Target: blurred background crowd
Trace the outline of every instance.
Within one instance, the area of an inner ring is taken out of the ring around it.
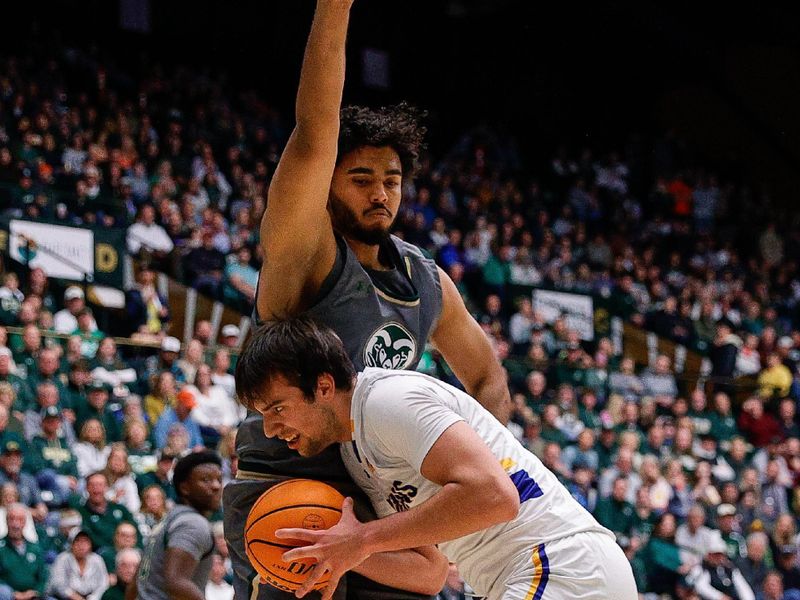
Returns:
[[[800,215],[781,213],[764,187],[707,166],[672,131],[650,138],[624,135],[614,148],[559,144],[545,161],[527,164],[512,135],[477,126],[422,158],[417,178],[406,180],[395,234],[421,247],[450,275],[507,369],[514,406],[509,428],[601,523],[615,532],[633,565],[642,597],[800,599],[800,423],[796,413],[800,395]],[[175,459],[202,446],[220,450],[226,479],[236,475],[235,431],[245,412],[236,402],[233,369],[244,334],[235,324],[216,330],[208,320],[197,320],[188,338],[173,327],[170,300],[155,283],[160,272],[247,316],[252,312],[261,257],[257,234],[269,183],[292,123],[256,93],[240,91],[195,69],[152,67],[131,89],[120,73],[82,55],[66,53],[61,57],[0,56],[0,210],[6,219],[28,219],[91,228],[123,228],[136,273],[121,315],[89,304],[83,287],[4,257],[0,319],[0,598],[119,598],[135,570],[142,541],[176,499],[169,475]],[[705,358],[703,370],[676,368],[674,355],[656,353],[647,361],[628,353],[610,331],[611,316]],[[592,297],[590,335],[572,327],[567,310],[547,315],[535,304],[535,289]],[[231,598],[229,562],[217,514],[217,554],[207,598]],[[429,347],[419,369],[457,385],[445,362]],[[455,571],[441,598],[464,596]]]

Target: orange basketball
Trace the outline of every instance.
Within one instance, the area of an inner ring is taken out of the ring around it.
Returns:
[[[307,544],[303,540],[281,539],[275,538],[275,530],[286,528],[328,529],[340,521],[344,498],[336,489],[322,482],[303,479],[293,479],[275,485],[260,496],[251,509],[245,527],[245,545],[247,556],[262,581],[282,590],[292,592],[298,589],[316,566],[315,559],[303,559],[289,563],[284,562],[281,557],[289,549]],[[316,584],[315,589],[323,588],[330,578],[328,573]]]

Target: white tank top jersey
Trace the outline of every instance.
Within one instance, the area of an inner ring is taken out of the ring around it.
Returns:
[[[445,430],[458,421],[466,421],[487,445],[514,483],[519,493],[521,503],[518,515],[513,520],[439,545],[440,549],[451,562],[457,563],[462,576],[480,595],[490,595],[500,575],[523,556],[528,558],[535,546],[582,532],[600,532],[615,537],[577,503],[556,477],[503,426],[471,396],[443,382],[417,372],[368,368],[358,375],[351,406],[353,440],[340,446],[344,462],[353,479],[369,496],[379,518],[413,508],[437,493],[442,488],[420,475],[421,465],[432,446]]]

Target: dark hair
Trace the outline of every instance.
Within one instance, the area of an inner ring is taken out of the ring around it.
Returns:
[[[216,452],[209,450],[202,451],[188,454],[179,460],[175,465],[173,472],[172,484],[180,500],[182,496],[180,489],[180,485],[190,477],[193,469],[200,465],[209,464],[214,464],[221,467],[222,463],[220,456]]]
[[[340,339],[333,330],[307,317],[297,317],[289,319],[271,322],[258,328],[240,355],[235,374],[237,396],[241,403],[251,409],[260,392],[276,374],[283,375],[291,385],[300,388],[306,397],[313,397],[319,376],[324,373],[330,373],[337,387],[344,390],[351,389],[355,370]]]
[[[391,147],[399,156],[404,176],[412,176],[416,170],[418,157],[424,146],[424,136],[427,130],[420,122],[425,117],[426,113],[404,102],[396,105],[377,109],[355,106],[344,107],[340,113],[340,130],[339,134],[337,164],[347,154],[363,146]]]

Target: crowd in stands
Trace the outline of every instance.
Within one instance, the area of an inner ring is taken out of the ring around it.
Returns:
[[[800,227],[797,218],[779,219],[766,193],[688,163],[678,142],[668,135],[650,142],[631,139],[619,154],[559,149],[545,166],[525,170],[512,142],[484,130],[472,130],[442,156],[423,156],[417,178],[406,182],[396,233],[423,248],[450,275],[507,369],[515,409],[509,427],[558,476],[574,497],[615,534],[632,563],[643,597],[800,599],[800,428],[796,410],[800,399]],[[58,220],[81,226],[127,227],[127,250],[142,261],[133,289],[126,291],[128,334],[147,334],[161,345],[153,355],[123,352],[99,325],[79,286],[59,288],[39,269],[5,272],[0,300],[0,338],[0,597],[118,598],[139,557],[137,548],[176,499],[169,473],[176,458],[199,447],[219,448],[228,478],[235,474],[234,435],[243,413],[236,401],[232,373],[241,332],[227,325],[215,341],[209,322],[200,320],[186,345],[170,335],[170,305],[154,286],[156,271],[166,272],[248,315],[252,309],[260,261],[258,229],[269,185],[288,127],[255,93],[238,94],[192,71],[152,69],[131,88],[99,64],[73,58],[71,63],[7,57],[0,61],[0,212],[12,217]],[[650,365],[638,364],[599,330],[594,340],[582,339],[563,316],[547,321],[534,308],[530,293],[535,287],[591,295],[611,313],[710,359],[710,373],[676,373],[670,356],[660,355]],[[226,598],[230,566],[220,528],[210,597]],[[454,376],[433,349],[427,348],[419,369],[451,382]],[[450,599],[463,594],[456,572],[441,597]]]

